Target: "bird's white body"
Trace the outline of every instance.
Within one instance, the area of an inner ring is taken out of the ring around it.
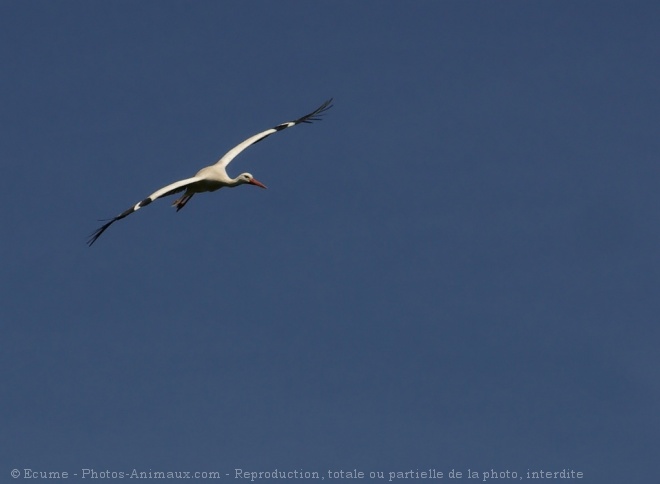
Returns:
[[[90,235],[88,243],[90,247],[106,229],[115,222],[131,214],[159,198],[171,195],[185,190],[184,195],[173,203],[177,211],[184,207],[195,193],[212,192],[224,187],[233,187],[245,184],[251,184],[263,188],[267,188],[249,173],[243,173],[235,178],[231,178],[227,173],[226,169],[229,163],[239,154],[248,147],[264,139],[274,133],[302,123],[309,123],[320,120],[323,113],[332,107],[332,100],[331,98],[314,111],[294,121],[283,123],[254,135],[230,150],[213,165],[205,167],[198,171],[194,177],[177,181],[158,190],[133,206],[110,220]]]

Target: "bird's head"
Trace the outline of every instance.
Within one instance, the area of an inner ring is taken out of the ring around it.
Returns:
[[[248,173],[244,173],[239,176],[240,183],[245,184],[250,184],[266,189],[267,187],[263,184],[254,178],[252,174]]]

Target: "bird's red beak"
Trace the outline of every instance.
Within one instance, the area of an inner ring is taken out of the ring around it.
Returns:
[[[253,178],[252,180],[247,183],[254,185],[255,185],[262,188],[267,189],[267,188],[265,185]]]

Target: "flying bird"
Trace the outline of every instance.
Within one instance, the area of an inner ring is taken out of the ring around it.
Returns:
[[[302,123],[310,123],[321,120],[321,116],[332,107],[332,98],[325,102],[314,111],[296,120],[283,123],[254,135],[231,149],[214,164],[201,169],[195,176],[174,182],[158,190],[115,217],[107,221],[89,236],[88,245],[91,246],[113,223],[124,218],[160,198],[175,194],[185,190],[184,194],[172,204],[176,208],[177,212],[183,208],[196,193],[212,192],[224,187],[234,187],[245,184],[250,184],[266,189],[265,185],[258,181],[249,173],[243,173],[235,178],[231,178],[226,171],[227,166],[237,155],[250,146],[275,133]]]

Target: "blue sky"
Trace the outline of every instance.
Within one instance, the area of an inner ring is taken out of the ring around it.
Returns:
[[[2,382],[2,476],[14,469],[216,471],[233,476],[234,469],[405,471],[411,470],[580,470],[591,483],[647,482],[657,466],[660,398],[658,340],[660,120],[658,8],[657,2],[87,2],[0,2],[2,208]],[[101,218],[112,217],[171,181],[189,177],[250,135],[309,112],[331,96],[336,104],[322,122],[282,131],[242,153],[229,167],[230,175],[251,171],[269,190],[247,186],[197,196],[178,214],[163,199],[112,226],[90,250],[84,242]]]

